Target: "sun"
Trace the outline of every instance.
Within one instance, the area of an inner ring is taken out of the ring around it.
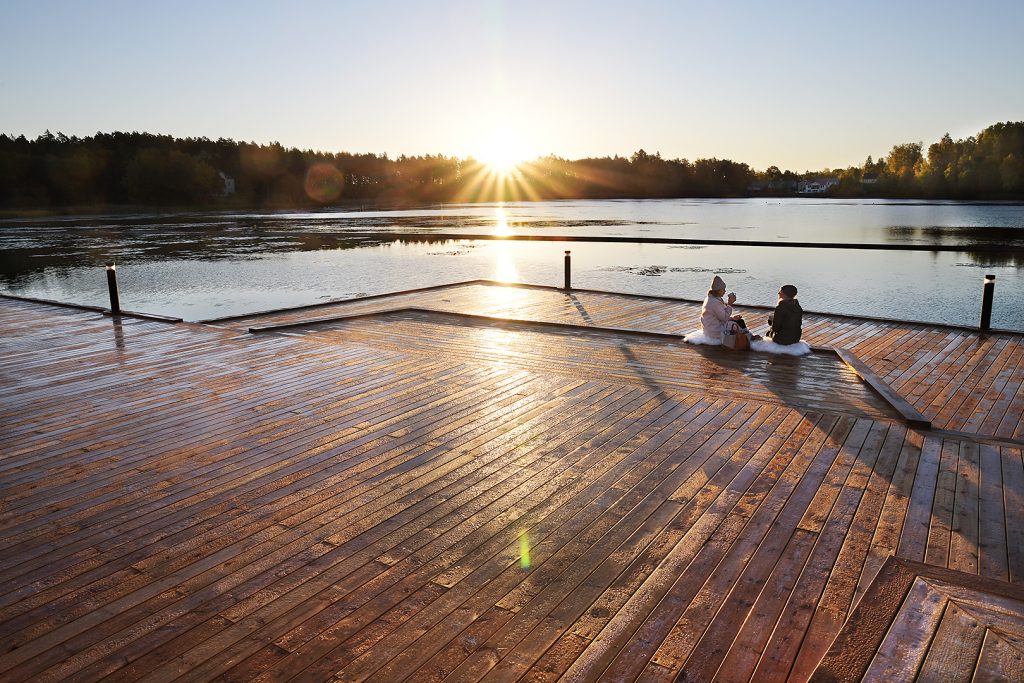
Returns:
[[[521,145],[517,142],[517,138],[506,131],[499,131],[493,132],[481,146],[475,156],[481,162],[495,175],[506,177],[514,174],[523,162],[524,158]]]
[[[554,190],[557,183],[538,173],[534,150],[538,146],[532,142],[535,136],[518,121],[495,115],[485,122],[480,122],[480,127],[467,136],[464,154],[468,162],[465,168],[462,187],[457,196],[461,202],[488,201],[506,202],[539,200],[544,195]],[[499,209],[494,233],[504,236],[511,233],[507,219]]]

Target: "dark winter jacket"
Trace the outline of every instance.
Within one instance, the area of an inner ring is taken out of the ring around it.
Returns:
[[[771,329],[768,334],[777,344],[786,345],[795,343],[799,341],[802,333],[802,309],[798,301],[794,299],[781,299],[775,309]]]

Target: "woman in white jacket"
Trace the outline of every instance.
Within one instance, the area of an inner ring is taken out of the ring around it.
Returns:
[[[724,299],[727,287],[724,281],[716,275],[706,298],[703,303],[701,311],[701,319],[702,333],[710,339],[721,340],[723,333],[730,328],[739,327],[745,327],[739,315],[733,315],[732,305],[736,302],[736,296],[733,292],[728,295],[728,304]]]

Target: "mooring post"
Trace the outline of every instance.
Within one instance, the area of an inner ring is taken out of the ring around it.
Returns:
[[[991,316],[994,294],[995,278],[995,274],[989,274],[985,276],[983,288],[983,295],[981,311],[980,328],[983,331],[990,330]]]
[[[108,289],[110,301],[110,310],[112,314],[120,314],[121,312],[119,301],[118,289],[116,275],[116,267],[114,262],[110,262],[106,264],[106,270]]]
[[[564,259],[564,289],[567,290],[571,289],[571,251],[566,249]]]

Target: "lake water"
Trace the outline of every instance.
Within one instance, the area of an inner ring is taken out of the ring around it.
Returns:
[[[636,293],[702,298],[714,273],[720,274],[743,303],[771,304],[781,283],[797,284],[804,309],[972,325],[977,324],[983,275],[997,275],[993,326],[1024,331],[1024,204],[903,201],[839,201],[806,199],[536,201],[532,202],[425,207],[416,209],[149,214],[0,220],[0,290],[9,293],[93,305],[107,305],[104,261],[117,260],[122,307],[192,320],[479,278],[562,285],[563,249],[572,249],[574,286]],[[827,249],[450,240],[410,241],[360,238],[364,232],[404,235],[438,233],[530,234],[896,244],[965,246],[964,252],[831,250]],[[970,253],[972,244],[1005,244],[1003,253]]]

